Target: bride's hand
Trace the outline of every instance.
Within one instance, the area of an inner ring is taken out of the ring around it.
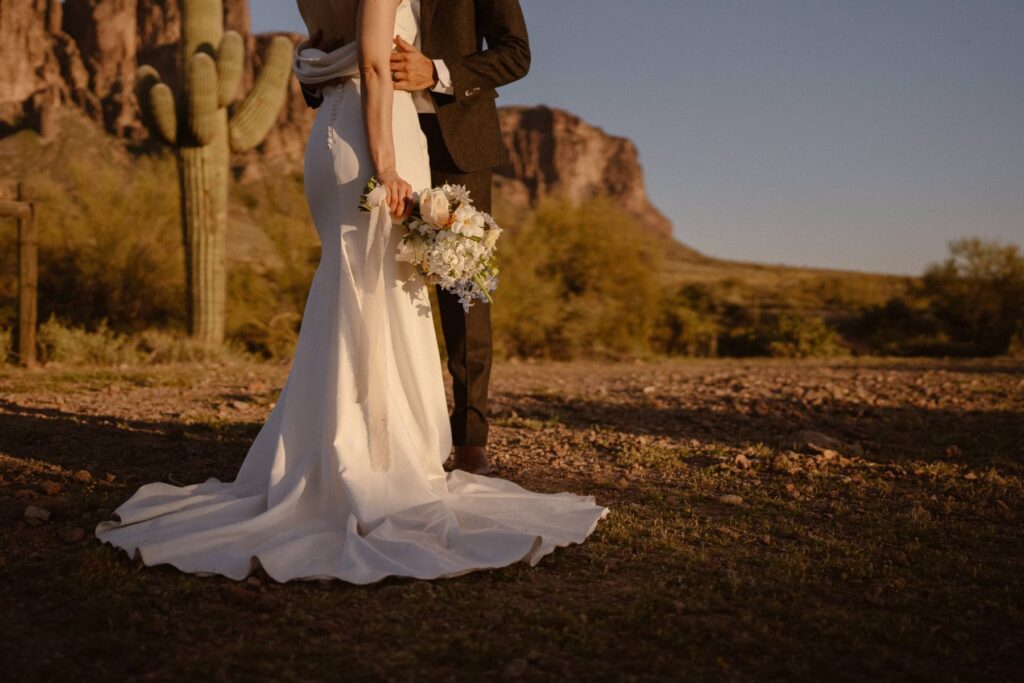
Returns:
[[[386,202],[390,215],[397,220],[403,220],[409,216],[413,208],[413,192],[410,184],[406,182],[394,171],[385,171],[377,174],[378,182],[386,189],[387,195]]]

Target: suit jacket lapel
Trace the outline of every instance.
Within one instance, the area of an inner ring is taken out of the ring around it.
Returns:
[[[427,48],[430,44],[430,28],[433,15],[439,0],[421,0],[420,13],[420,29],[422,37],[421,42],[421,48]]]

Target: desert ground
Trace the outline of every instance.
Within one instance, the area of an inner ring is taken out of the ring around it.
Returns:
[[[1024,655],[1024,362],[1004,360],[970,361],[849,359],[832,361],[734,360],[615,363],[507,363],[495,368],[493,450],[499,474],[532,489],[592,494],[612,511],[587,543],[558,550],[534,568],[522,565],[432,582],[393,579],[364,588],[326,580],[279,585],[259,572],[243,583],[145,567],[92,537],[92,529],[144,482],[231,479],[284,381],[287,365],[234,364],[105,369],[0,370],[0,655],[6,680],[540,680],[677,680],[824,679],[1004,680],[1020,677]]]

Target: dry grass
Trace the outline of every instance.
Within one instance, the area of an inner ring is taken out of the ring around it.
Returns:
[[[363,589],[335,582],[279,585],[260,575],[244,583],[183,575],[169,568],[142,568],[91,538],[91,528],[142,483],[172,476],[185,481],[232,477],[286,373],[283,365],[178,366],[123,370],[0,371],[0,607],[6,624],[0,657],[11,680],[148,680],[270,678],[277,680],[686,679],[863,679],[999,680],[1016,677],[1024,664],[1024,526],[1024,365],[1010,362],[782,361],[503,365],[496,370],[494,446],[501,475],[538,490],[592,493],[614,510],[587,544],[557,551],[534,570],[523,565],[434,583],[392,580]],[[844,442],[837,452],[793,448],[793,433],[812,428]],[[27,504],[51,510],[51,520],[33,528],[21,518]],[[739,506],[719,501],[726,493],[744,498]]]

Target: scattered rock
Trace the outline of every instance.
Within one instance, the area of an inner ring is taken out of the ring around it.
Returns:
[[[961,449],[956,445],[949,445],[945,450],[946,457],[951,458],[955,458],[961,456]]]
[[[648,396],[653,395],[656,391],[656,387],[652,386],[645,386],[642,390],[643,394]],[[516,659],[512,661],[517,661]]]
[[[742,505],[744,501],[742,497],[738,495],[732,494],[726,494],[718,497],[718,501],[721,503],[731,505]]]
[[[62,529],[59,533],[61,540],[69,544],[75,544],[84,540],[86,534],[85,530],[79,527],[72,528]]]
[[[27,506],[24,512],[24,518],[27,523],[32,526],[39,526],[46,522],[50,519],[51,515],[50,511],[36,506]]]
[[[744,454],[740,454],[735,457],[734,461],[736,465],[743,469],[749,469],[751,466],[751,461]]]
[[[88,482],[92,481],[92,477],[91,473],[87,470],[83,469],[75,472],[73,476],[77,480],[81,482]]]
[[[45,481],[40,484],[40,488],[45,495],[52,496],[59,494],[62,489],[61,485],[59,483],[50,481]]]
[[[978,475],[974,472],[969,471],[963,477],[965,480],[970,481],[974,481],[978,479]]]
[[[784,445],[797,451],[817,453],[821,454],[828,450],[849,455],[863,455],[863,447],[858,443],[847,443],[838,439],[816,431],[805,430],[799,432],[784,440]]]
[[[15,496],[18,498],[33,498],[37,496],[37,492],[31,489],[24,488],[26,489],[20,489],[15,492]]]

